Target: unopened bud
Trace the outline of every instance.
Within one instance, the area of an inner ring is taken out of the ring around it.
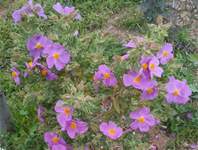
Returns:
[[[36,8],[35,6],[32,10],[33,13],[36,14],[38,13],[38,10],[39,12],[41,8],[38,6]]]
[[[83,82],[82,82],[78,84],[77,88],[81,90],[83,90],[84,89]]]
[[[55,21],[56,20],[58,20],[58,17],[55,15],[51,16],[49,18]]]
[[[162,25],[163,19],[161,15],[159,15],[157,19],[157,21],[158,25]]]

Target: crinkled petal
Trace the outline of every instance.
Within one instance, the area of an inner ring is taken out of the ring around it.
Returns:
[[[130,127],[134,130],[136,130],[139,126],[139,121],[138,120],[134,121],[134,122],[130,124]]]
[[[150,126],[154,126],[155,124],[155,120],[153,115],[151,114],[150,114],[145,117],[144,118],[146,123]]]

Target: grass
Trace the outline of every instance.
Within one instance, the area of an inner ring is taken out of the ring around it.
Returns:
[[[5,141],[4,145],[6,149],[21,149],[38,150],[42,149],[47,145],[43,142],[43,132],[35,132],[44,126],[37,126],[38,122],[37,116],[37,109],[34,105],[34,103],[29,103],[24,105],[22,101],[23,97],[23,92],[27,92],[24,86],[16,86],[10,75],[11,65],[11,59],[13,55],[13,49],[16,45],[14,44],[10,32],[17,32],[14,23],[14,21],[11,16],[15,9],[20,9],[28,1],[22,0],[13,7],[13,9],[8,11],[4,18],[0,18],[0,69],[4,71],[0,71],[0,84],[4,92],[14,120],[11,123],[15,131],[15,133],[8,134],[4,136]],[[142,19],[142,13],[136,9],[139,0],[113,0],[66,0],[45,0],[47,1],[39,0],[35,0],[33,4],[41,3],[45,10],[46,15],[51,15],[50,11],[49,11],[56,2],[60,2],[62,6],[66,5],[71,6],[75,6],[79,11],[83,18],[78,25],[78,29],[81,34],[85,35],[94,29],[101,29],[109,18],[113,15],[121,13],[122,15],[115,24],[115,26],[125,28],[123,29],[145,32],[146,26]],[[169,126],[171,131],[178,135],[175,143],[179,145],[181,140],[188,140],[192,142],[197,139],[198,135],[197,130],[197,116],[196,110],[198,105],[196,99],[193,99],[193,105],[189,105],[185,108],[174,105],[176,112],[176,114],[163,124]],[[181,81],[184,77],[193,88],[194,86],[193,96],[198,95],[197,86],[193,84],[196,76],[195,72],[197,67],[196,64],[189,62],[185,52],[175,51],[175,55],[182,65],[174,76]],[[126,50],[126,48],[122,48],[122,43],[109,43],[107,46],[106,55],[113,57],[112,51],[119,54]],[[191,41],[185,30],[179,31],[178,40],[187,43]],[[191,121],[182,116],[187,112],[194,114]],[[5,0],[0,7],[1,8],[7,7],[11,0]],[[33,87],[36,89],[44,90],[46,87],[41,87]],[[53,14],[58,15],[54,10]],[[179,122],[175,119],[179,117]],[[32,145],[37,145],[37,147],[32,147]],[[175,127],[179,126],[179,128]]]

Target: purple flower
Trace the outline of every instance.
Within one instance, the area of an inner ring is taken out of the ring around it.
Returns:
[[[172,138],[175,138],[175,135],[173,134],[171,134]]]
[[[151,79],[153,79],[153,74],[159,77],[161,77],[161,75],[163,71],[164,70],[160,67],[158,67],[159,63],[159,61],[154,55],[153,58],[150,60],[148,68],[149,68]]]
[[[131,86],[131,85],[136,88],[140,89],[144,89],[145,85],[146,87],[149,81],[150,83],[150,80],[146,79],[138,74],[135,70],[135,67],[132,72],[129,72],[123,76],[123,82],[126,87]]]
[[[66,146],[62,145],[58,144],[60,145],[54,145],[52,146],[52,150],[73,150],[72,147],[73,146],[71,146],[67,148]]]
[[[142,55],[141,58],[141,63],[140,61],[141,67],[139,71],[139,75],[142,74],[143,74],[145,78],[150,78],[151,76],[150,75],[150,71],[148,70],[149,62],[153,59],[154,55],[152,55],[147,58]]]
[[[45,53],[43,54],[49,54],[47,58],[48,69],[49,68],[51,69],[54,65],[55,64],[56,69],[59,70],[60,70],[64,68],[66,64],[70,62],[70,53],[67,51],[65,51],[65,47],[60,45],[61,44],[55,43],[54,44],[49,46],[46,48],[45,49],[43,52]]]
[[[137,46],[132,42],[134,41],[130,40],[129,43],[125,44],[123,44],[123,46],[131,48],[135,48]],[[138,42],[142,42],[144,39],[144,38],[137,36],[136,37],[138,40]]]
[[[81,19],[82,18],[80,14],[76,14],[78,15],[74,18],[77,19]]]
[[[191,144],[191,148],[195,149],[196,147],[197,149],[197,145],[193,144]]]
[[[35,7],[40,7],[40,9],[37,13],[38,15],[44,17],[46,20],[47,18],[47,17],[44,13],[44,11],[41,5],[37,3],[34,7],[33,4],[32,0],[29,0],[28,3],[31,9],[31,10]]]
[[[57,120],[61,126],[65,126],[67,120],[68,121],[72,119],[72,114],[71,116],[72,112],[73,114],[74,108],[68,108],[70,107],[66,108],[62,108],[59,106],[61,106],[63,102],[64,101],[60,100],[56,103],[55,107],[55,111],[59,113],[61,113],[57,115]]]
[[[102,80],[103,78],[103,84],[106,86],[114,86],[117,82],[116,78],[115,78],[113,73],[111,73],[110,69],[105,65],[100,65],[99,68],[98,73],[97,71],[98,75],[96,77],[95,75],[94,81],[95,79]]]
[[[165,132],[162,130],[159,131],[164,134]]]
[[[187,84],[187,81],[185,79],[182,81],[175,79],[172,75],[169,79],[169,82],[166,84],[165,89],[166,87],[166,92],[168,93],[166,97],[167,102],[169,103],[173,102],[177,104],[185,104],[190,100],[189,96],[193,93],[192,92]]]
[[[166,43],[162,46],[164,47],[160,50],[162,51],[157,52],[157,57],[162,60],[160,60],[160,61],[162,65],[168,64],[167,63],[167,59],[172,59],[173,58],[173,54],[171,53],[173,50],[173,48],[171,44],[167,43]]]
[[[191,114],[189,113],[187,113],[187,118],[191,118]]]
[[[66,147],[67,146],[65,141],[61,138],[57,137],[59,136],[50,132],[46,132],[44,136],[45,142],[49,143],[48,144],[48,147],[52,148],[54,145],[62,145]]]
[[[13,77],[15,82],[18,84],[20,84],[19,72],[16,68],[12,68],[12,77]]]
[[[15,20],[15,24],[17,24],[17,22],[21,20],[21,16],[20,13],[22,12],[26,12],[27,14],[27,6],[23,6],[20,10],[15,10],[12,15],[12,18]]]
[[[125,54],[127,55],[124,55],[120,57],[121,61],[122,63],[122,61],[127,59],[128,58],[130,54]],[[115,59],[114,56],[113,59]]]
[[[77,36],[78,35],[78,31],[75,31],[74,36]]]
[[[42,68],[40,70],[43,75],[47,77],[45,78],[48,80],[53,80],[57,78],[58,78],[58,76],[54,74],[48,69],[39,63],[36,64]]]
[[[109,121],[109,126],[108,124],[104,122],[99,126],[101,132],[102,130],[103,134],[111,138],[112,139],[116,139],[120,137],[123,133],[123,131],[121,127],[117,127],[117,124],[113,123],[115,122]]]
[[[53,9],[57,11],[58,13],[63,14],[67,14],[69,16],[71,12],[73,12],[75,9],[75,7],[71,7],[71,8],[66,6],[63,10],[63,8],[60,4],[60,3],[55,4],[57,5],[53,5]]]
[[[44,13],[44,11],[41,5],[37,3],[34,7],[32,0],[29,0],[28,3],[30,7],[30,8],[26,6],[23,6],[20,10],[16,10],[14,11],[12,16],[13,18],[14,20],[15,18],[15,23],[16,25],[18,21],[21,20],[21,15],[20,14],[21,12],[25,12],[27,14],[32,14],[32,9],[35,7],[39,7],[40,9],[37,13],[38,15],[44,17],[46,20],[47,18],[47,17]]]
[[[43,108],[42,105],[39,105],[39,107],[37,112],[38,116],[37,114],[38,119],[42,121],[43,125],[44,124],[44,120],[41,116],[41,112]]]
[[[34,34],[33,39],[28,39],[27,45],[27,49],[30,51],[29,55],[35,58],[38,57],[40,57],[40,53],[43,57],[44,54],[43,51],[47,46],[52,44],[52,41],[47,39],[47,38],[42,35],[44,34],[38,34],[40,35],[35,35]]]
[[[81,134],[87,131],[88,130],[87,123],[82,121],[78,121],[73,119],[68,121],[67,121],[65,125],[65,126],[60,130],[63,131],[67,130],[67,133],[69,137],[73,139],[74,138],[76,133]]]
[[[149,126],[154,126],[155,124],[154,116],[152,114],[148,114],[150,113],[150,109],[146,107],[147,108],[141,109],[138,111],[133,112],[130,114],[130,118],[132,119],[136,119],[136,121],[130,124],[130,126],[133,130],[137,130],[135,129],[139,128],[140,132],[147,132],[149,130]]]
[[[40,58],[41,57],[36,57],[33,62],[32,62],[27,63],[26,61],[26,67],[28,68],[32,68],[36,65],[37,65],[38,58],[39,60]]]
[[[158,95],[158,91],[154,88],[159,84],[155,81],[150,81],[148,85],[147,83],[147,86],[144,87],[142,95],[141,94],[140,98],[145,98],[147,100],[152,100]]]

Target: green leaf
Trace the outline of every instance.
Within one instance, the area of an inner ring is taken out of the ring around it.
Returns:
[[[194,62],[198,60],[198,55],[194,54],[190,54],[188,60],[192,62]]]
[[[119,99],[115,99],[114,102],[114,107],[118,113],[120,113],[120,109],[119,105],[120,103],[120,99],[118,98]]]
[[[27,115],[27,111],[21,110],[19,113],[22,115]]]

